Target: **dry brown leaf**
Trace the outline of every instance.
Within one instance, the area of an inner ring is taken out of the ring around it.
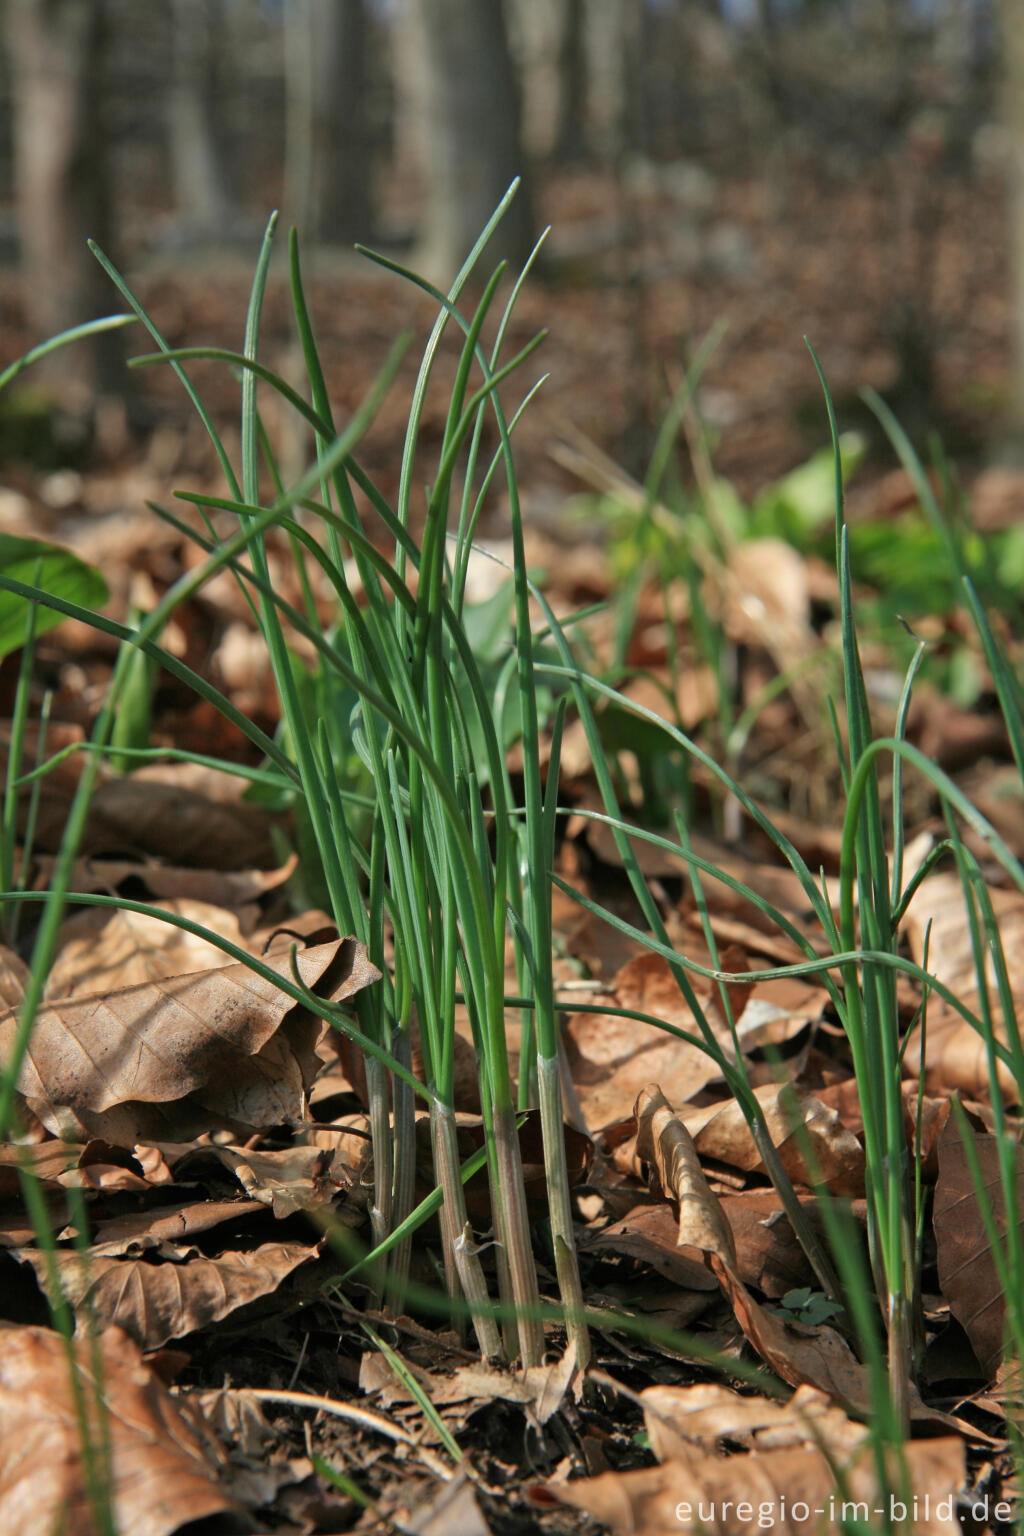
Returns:
[[[781,1316],[757,1303],[739,1275],[734,1235],[718,1200],[708,1187],[690,1134],[655,1085],[645,1090],[636,1103],[638,1153],[654,1170],[662,1187],[679,1205],[679,1243],[701,1248],[727,1296],[742,1331],[770,1368],[792,1386],[808,1383],[862,1413],[869,1413],[873,1395],[869,1373],[858,1361],[839,1332],[823,1324],[812,1328]],[[936,1425],[957,1426],[955,1420],[925,1406],[911,1386],[909,1393],[911,1418]]]
[[[321,1026],[273,985],[239,962],[216,970],[170,978],[109,995],[75,998],[41,1009],[17,1085],[41,1120],[51,1131],[100,1136],[129,1147],[139,1140],[182,1139],[221,1124],[258,1128],[302,1117],[305,1091],[318,1065],[314,1047]],[[349,938],[297,952],[296,968],[306,986],[322,986],[333,1001],[345,1000],[379,977],[360,944]],[[16,1012],[0,1015],[0,1061],[9,1054],[18,1029]],[[284,976],[291,975],[288,956],[267,959]]]
[[[344,1189],[358,1183],[366,1168],[369,1143],[350,1135],[333,1145],[303,1145],[277,1150],[218,1147],[216,1151],[221,1162],[232,1171],[240,1184],[253,1201],[271,1208],[278,1220],[332,1200]]]
[[[74,913],[62,924],[57,957],[46,982],[45,997],[49,1002],[68,997],[111,992],[173,976],[223,967],[232,963],[229,956],[213,944],[156,917],[122,909],[95,908]],[[165,901],[164,909],[212,930],[239,947],[245,947],[237,913],[187,898]]]
[[[222,871],[181,867],[149,859],[134,861],[97,858],[78,859],[73,866],[69,889],[76,892],[116,894],[123,885],[142,890],[148,899],[158,902],[187,898],[216,907],[235,909],[250,907],[266,894],[287,882],[297,866],[297,855],[293,854],[283,866],[270,870]],[[48,855],[33,859],[36,889],[49,889],[56,860]]]
[[[732,1230],[736,1249],[737,1272],[746,1285],[753,1285],[769,1298],[781,1298],[788,1290],[807,1285],[817,1286],[810,1264],[773,1189],[755,1189],[736,1196],[725,1195],[720,1197],[722,1208]],[[800,1196],[800,1203],[810,1223],[820,1231],[817,1202],[813,1196]]]
[[[259,807],[240,802],[245,780],[184,763],[140,768],[130,775],[102,779],[93,794],[81,849],[82,855],[156,856],[180,866],[194,865],[203,870],[234,871],[272,868],[276,862],[271,830],[272,818]],[[63,784],[64,794],[55,793],[41,802],[36,832],[36,847],[53,852],[60,847],[71,791]]]
[[[138,1256],[145,1252],[166,1247],[171,1257],[180,1257],[183,1246],[202,1233],[261,1210],[261,1202],[252,1199],[204,1200],[183,1197],[179,1200],[161,1204],[154,1209],[127,1213],[97,1223],[89,1253],[94,1257]]]
[[[781,1319],[755,1302],[738,1275],[734,1234],[704,1176],[691,1136],[658,1088],[650,1086],[637,1101],[638,1154],[655,1169],[663,1189],[679,1204],[678,1241],[706,1252],[711,1267],[726,1292],[743,1332],[775,1373],[794,1386],[807,1383],[863,1410],[871,1401],[870,1383],[864,1370],[839,1334],[824,1326],[811,1330]]]
[[[685,1102],[719,1075],[719,1068],[704,1051],[653,1026],[613,1015],[579,1014],[570,1018],[567,1034],[571,1071],[588,1129],[593,1133],[628,1117],[642,1088],[653,1080],[663,1083],[675,1102]],[[616,976],[609,999],[612,1005],[648,1013],[697,1036],[700,1031],[663,958],[647,952],[628,962]]]
[[[472,1485],[463,1477],[456,1477],[431,1494],[413,1513],[404,1528],[414,1536],[490,1536],[490,1529],[481,1512]]]
[[[18,1007],[23,999],[25,987],[29,977],[28,967],[18,954],[4,945],[0,945],[0,1005],[12,1008]]]
[[[719,1383],[705,1382],[688,1387],[652,1386],[640,1393],[650,1445],[659,1462],[686,1455],[694,1444],[713,1452],[724,1439],[761,1450],[791,1445],[823,1444],[839,1459],[845,1457],[864,1441],[867,1432],[862,1425],[855,1423],[824,1394],[808,1386],[800,1386],[788,1402],[757,1396],[743,1396]]]
[[[880,1527],[891,1507],[889,1491],[880,1488],[872,1447],[866,1443],[845,1470],[845,1488],[841,1494],[825,1454],[813,1445],[726,1456],[709,1455],[693,1448],[657,1467],[625,1473],[610,1472],[593,1479],[546,1485],[544,1503],[554,1499],[590,1514],[620,1536],[662,1536],[668,1531],[718,1536],[744,1536],[752,1530],[769,1528],[783,1536],[806,1536],[837,1532],[845,1504],[847,1517]],[[916,1536],[961,1536],[956,1495],[965,1482],[965,1444],[954,1437],[907,1443],[903,1450],[910,1487],[909,1514]],[[899,1474],[893,1469],[892,1487],[900,1488]]]
[[[769,1134],[792,1181],[805,1185],[826,1184],[834,1194],[862,1195],[864,1188],[864,1151],[856,1136],[844,1127],[836,1113],[811,1095],[797,1094],[791,1086],[771,1084],[753,1090],[763,1109]],[[751,1132],[737,1101],[730,1099],[720,1104],[680,1110],[680,1117],[693,1137],[698,1153],[749,1172],[765,1172]],[[803,1143],[808,1142],[812,1159],[808,1167]]]
[[[406,1363],[437,1408],[469,1403],[475,1409],[498,1400],[528,1407],[539,1424],[544,1425],[560,1407],[576,1373],[576,1349],[571,1344],[557,1362],[516,1371],[501,1370],[482,1362],[460,1367],[448,1374],[433,1373]],[[364,1392],[378,1394],[381,1406],[415,1402],[415,1395],[379,1353],[369,1352],[363,1355],[360,1368],[360,1385]]]
[[[912,901],[904,924],[914,961],[923,966],[925,937],[931,923],[927,968],[977,1015],[979,994],[961,883],[955,874],[933,874],[924,881]],[[924,1069],[925,1089],[934,1092],[956,1089],[968,1097],[987,1100],[991,1093],[987,1049],[981,1036],[951,1006],[933,994],[928,1003]],[[1024,988],[1024,893],[994,889],[989,892],[1000,931],[1012,989],[1017,996]],[[904,1074],[915,1079],[921,1075],[921,1026],[916,1027],[904,1056]],[[998,1063],[999,1087],[1008,1102],[1019,1103],[1021,1090],[1008,1066]],[[1005,1043],[1006,1034],[989,961],[990,996],[997,1037]]]
[[[202,1432],[199,1421],[189,1422],[165,1388],[143,1362],[136,1344],[115,1328],[100,1336],[99,1345],[110,1452],[110,1502],[115,1528],[139,1536],[169,1536],[186,1523],[228,1511],[243,1513],[220,1481],[213,1438]],[[11,1328],[3,1331],[0,1352],[0,1529],[23,1536],[95,1536],[82,1457],[80,1432],[71,1390],[67,1356],[59,1334],[44,1328]],[[76,1342],[75,1352],[96,1442],[99,1437],[89,1341]]]
[[[941,1291],[968,1337],[984,1373],[991,1382],[996,1378],[1004,1357],[1005,1299],[957,1120],[950,1115],[940,1136],[938,1150],[939,1172],[934,1196],[933,1223],[937,1247],[937,1265]],[[1002,1238],[1007,1232],[1006,1207],[999,1170],[998,1145],[994,1136],[972,1133],[972,1144],[981,1175],[983,1190]],[[1024,1152],[1018,1145],[1015,1154],[1018,1201],[1024,1186]],[[1018,1227],[1024,1230],[1024,1218],[1018,1210]]]
[[[78,1315],[85,1304],[101,1329],[116,1324],[147,1352],[213,1323],[250,1302],[274,1292],[295,1269],[316,1259],[319,1247],[296,1243],[265,1244],[251,1252],[227,1252],[214,1259],[195,1254],[177,1262],[151,1263],[143,1259],[107,1257],[91,1254],[84,1260],[75,1252],[59,1251],[57,1256],[63,1290]],[[24,1250],[15,1256],[33,1268],[44,1291],[49,1286],[44,1256],[35,1250]]]
[[[580,1251],[612,1254],[632,1258],[649,1265],[680,1289],[700,1294],[700,1308],[707,1304],[708,1294],[717,1291],[717,1284],[696,1252],[678,1246],[678,1224],[665,1202],[654,1205],[637,1206],[625,1216],[597,1232],[583,1234],[579,1241]]]

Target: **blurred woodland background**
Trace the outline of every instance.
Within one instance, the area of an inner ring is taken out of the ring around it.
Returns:
[[[551,325],[544,363],[553,375],[522,441],[544,463],[531,492],[559,498],[601,451],[640,474],[671,391],[709,331],[722,329],[699,399],[718,464],[748,490],[802,461],[825,437],[821,400],[801,337],[814,340],[848,423],[866,425],[855,391],[878,387],[918,441],[937,429],[951,452],[978,463],[1017,457],[1024,438],[1024,3],[1013,0],[3,0],[0,90],[0,365],[60,328],[119,306],[84,241],[93,236],[137,285],[171,342],[238,344],[247,280],[268,210],[276,205],[300,229],[342,408],[354,406],[395,331],[417,312],[413,295],[351,251],[356,239],[381,248],[447,285],[513,174],[525,180],[491,253],[522,261],[543,225],[553,224],[523,323]],[[0,463],[65,465],[126,451],[152,419],[152,394],[176,401],[173,380],[125,371],[125,353],[146,349],[132,334],[64,352],[25,394],[8,391],[0,426]],[[171,470],[182,448],[149,445]],[[279,321],[283,358],[290,343],[282,303]]]

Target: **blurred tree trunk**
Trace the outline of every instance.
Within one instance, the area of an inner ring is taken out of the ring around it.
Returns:
[[[584,0],[566,0],[565,12],[558,61],[560,84],[559,113],[554,151],[555,158],[562,163],[583,159],[587,150],[585,121],[587,82],[585,47],[585,13]]]
[[[116,308],[109,283],[85,245],[88,236],[107,247],[110,222],[102,74],[105,8],[102,0],[6,0],[2,14],[12,82],[15,191],[26,309],[34,340],[41,340],[75,324]],[[40,366],[40,374],[62,406],[77,417],[91,417],[96,391],[115,393],[120,350],[115,335],[65,349]]]
[[[1002,115],[1007,134],[1008,157],[1007,161],[1009,220],[1011,243],[1012,342],[1009,409],[1007,426],[1015,458],[1024,458],[1024,31],[1019,0],[1000,0],[999,14],[1003,65]]]
[[[423,132],[429,199],[421,233],[420,264],[444,283],[451,280],[514,177],[524,172],[521,143],[519,92],[508,41],[503,0],[416,0],[417,20],[422,29],[426,105]],[[521,265],[533,245],[533,219],[528,187],[524,182],[488,247],[484,262],[489,267],[499,256]]]
[[[507,15],[515,53],[519,63],[521,86],[521,113],[523,146],[532,163],[553,159],[562,161],[580,158],[584,152],[587,72],[584,45],[584,0],[550,0],[550,4],[538,5],[535,0],[511,0]]]
[[[173,32],[173,68],[168,103],[171,159],[176,209],[189,235],[206,240],[220,233],[231,211],[230,178],[225,165],[225,150],[215,107],[220,98],[219,37],[222,15],[222,0],[170,0]]]
[[[286,208],[306,240],[338,243],[370,238],[372,210],[372,163],[366,84],[369,50],[368,20],[364,0],[286,0],[285,57],[286,87]]]

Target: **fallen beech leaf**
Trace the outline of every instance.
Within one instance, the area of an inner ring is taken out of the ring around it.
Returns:
[[[252,1200],[270,1208],[278,1219],[331,1201],[344,1189],[356,1183],[366,1168],[368,1143],[349,1137],[338,1148],[316,1145],[301,1145],[279,1150],[259,1150],[228,1147],[217,1147],[218,1158],[230,1169]]]
[[[576,1349],[571,1344],[559,1360],[552,1364],[532,1367],[516,1372],[496,1368],[483,1363],[466,1365],[444,1375],[409,1366],[436,1407],[467,1403],[481,1408],[496,1400],[529,1407],[539,1424],[544,1425],[559,1408],[576,1372]],[[395,1404],[415,1402],[414,1395],[381,1354],[368,1352],[362,1357],[359,1384],[365,1392],[378,1393],[381,1405],[389,1408]]]
[[[879,1486],[878,1472],[871,1444],[864,1444],[844,1470],[844,1487],[840,1493],[827,1457],[817,1446],[799,1446],[725,1457],[706,1454],[693,1448],[657,1467],[560,1484],[549,1483],[541,1490],[545,1504],[553,1500],[587,1512],[622,1536],[662,1536],[668,1531],[717,1536],[744,1536],[752,1530],[769,1528],[783,1536],[808,1536],[808,1532],[838,1532],[841,1515],[880,1528],[897,1495]],[[956,1495],[966,1479],[964,1442],[953,1437],[908,1443],[903,1449],[910,1494],[907,1509],[916,1536],[961,1536]],[[890,1487],[900,1489],[900,1474],[894,1466]]]
[[[137,1536],[170,1536],[184,1524],[240,1508],[219,1481],[213,1438],[202,1431],[201,1421],[190,1422],[140,1356],[138,1348],[121,1330],[111,1329],[99,1338],[106,1431],[110,1449],[110,1503],[115,1529]],[[72,1396],[67,1355],[60,1336],[47,1328],[4,1328],[0,1353],[0,1529],[23,1536],[95,1536],[83,1466],[80,1431]],[[101,1443],[89,1341],[73,1346],[95,1443]]]
[[[5,1007],[15,1008],[19,1006],[24,996],[24,990],[30,974],[27,966],[18,954],[4,945],[0,945],[0,1003]]]
[[[258,902],[262,896],[284,884],[293,874],[298,862],[294,853],[283,866],[272,870],[223,871],[182,867],[148,859],[135,861],[85,857],[76,861],[72,871],[69,888],[74,892],[115,894],[123,886],[129,887],[133,894],[141,887],[147,898],[158,903],[185,898],[220,908],[239,909]],[[36,889],[48,890],[56,860],[48,856],[39,856],[33,862]]]
[[[143,1259],[107,1257],[90,1254],[84,1262],[77,1253],[61,1250],[57,1256],[63,1290],[78,1315],[86,1304],[100,1328],[117,1325],[147,1352],[214,1323],[250,1302],[274,1292],[295,1269],[316,1259],[319,1247],[295,1243],[271,1243],[250,1252],[229,1252],[212,1259],[196,1255],[179,1262],[150,1263]],[[24,1250],[15,1256],[33,1268],[44,1291],[49,1286],[44,1256],[35,1250]]]
[[[77,912],[63,922],[57,958],[46,981],[45,998],[51,1002],[71,996],[106,993],[165,978],[231,965],[230,957],[211,943],[154,916],[120,909],[95,908]],[[164,909],[207,927],[239,947],[245,947],[237,913],[190,899],[166,900]]]
[[[414,1536],[490,1536],[490,1527],[484,1519],[471,1484],[463,1477],[457,1477],[445,1484],[415,1509],[404,1528]]]
[[[578,1014],[570,1018],[567,1033],[572,1076],[588,1128],[593,1134],[614,1122],[627,1118],[642,1087],[654,1080],[664,1083],[674,1102],[684,1102],[720,1075],[718,1067],[706,1052],[653,1026],[613,1015]],[[628,962],[617,974],[608,1000],[616,1007],[635,1008],[699,1036],[699,1028],[662,957],[647,952]]]
[[[662,1187],[679,1205],[678,1241],[701,1249],[730,1302],[743,1333],[773,1371],[791,1385],[810,1384],[865,1414],[871,1413],[872,1393],[869,1375],[838,1331],[822,1324],[812,1328],[784,1318],[761,1306],[750,1293],[739,1276],[734,1236],[720,1204],[706,1182],[691,1136],[655,1085],[639,1096],[636,1109],[638,1154],[654,1168]],[[907,1389],[912,1419],[958,1429],[958,1421],[923,1404],[912,1385]]]
[[[1004,1295],[957,1120],[951,1114],[938,1142],[939,1173],[934,1196],[933,1224],[936,1240],[940,1290],[968,1337],[987,1380],[995,1380],[1003,1361],[1005,1314]],[[999,1169],[998,1147],[995,1137],[972,1132],[972,1145],[981,1174],[983,1190],[1001,1237],[1007,1232],[1006,1209]],[[1018,1145],[1015,1155],[1018,1201],[1024,1188],[1024,1151]],[[1018,1227],[1024,1232],[1024,1217],[1018,1209]]]
[[[260,1202],[253,1200],[202,1200],[184,1198],[168,1204],[163,1203],[154,1209],[128,1213],[97,1223],[89,1253],[93,1258],[135,1256],[166,1245],[175,1256],[180,1256],[181,1247],[201,1234],[260,1210]]]
[[[189,764],[172,764],[141,768],[129,775],[102,779],[94,792],[81,847],[82,855],[155,855],[183,867],[192,864],[203,870],[234,871],[272,867],[276,859],[271,833],[272,817],[259,807],[241,802],[244,780]],[[54,852],[60,847],[67,811],[67,800],[56,795],[41,802],[36,831],[36,846]]]
[[[737,1258],[737,1272],[745,1284],[755,1286],[769,1298],[780,1298],[790,1290],[805,1285],[817,1285],[809,1262],[773,1189],[755,1189],[739,1195],[720,1197],[722,1208],[733,1234]],[[799,1196],[800,1202],[811,1224],[820,1230],[817,1201],[814,1196]]]
[[[681,1289],[703,1293],[705,1306],[708,1293],[717,1291],[717,1284],[700,1257],[678,1246],[678,1225],[667,1205],[661,1203],[656,1205],[637,1206],[624,1217],[595,1233],[584,1233],[579,1240],[580,1252],[622,1255],[646,1263]]]
[[[108,995],[73,998],[41,1009],[17,1085],[47,1129],[97,1136],[128,1146],[140,1140],[183,1139],[219,1125],[259,1127],[300,1119],[306,1090],[318,1065],[314,1047],[321,1026],[289,997],[240,962],[219,969],[175,977]],[[297,952],[297,970],[306,986],[322,985],[333,1002],[348,998],[380,977],[356,939],[344,939]],[[0,1062],[9,1054],[17,1029],[17,1014],[10,1010],[0,1018]],[[289,957],[277,954],[266,962],[286,976],[291,974]]]
[[[838,1460],[845,1457],[866,1439],[865,1427],[850,1420],[825,1394],[805,1385],[798,1388],[788,1403],[758,1396],[743,1396],[719,1383],[706,1382],[687,1387],[655,1386],[644,1389],[640,1395],[652,1450],[660,1462],[688,1454],[694,1443],[711,1452],[724,1439],[762,1450],[790,1445],[816,1444],[828,1449]]]
[[[914,961],[923,966],[925,935],[931,923],[927,969],[940,980],[974,1013],[979,1014],[979,994],[961,883],[956,875],[935,873],[923,881],[911,903],[904,925]],[[925,1088],[932,1092],[959,1090],[967,1097],[988,1100],[992,1094],[986,1046],[980,1034],[943,1000],[933,995],[928,1005],[924,1068]],[[1024,893],[994,889],[989,893],[1000,932],[1012,987],[1018,995],[1024,985]],[[916,1080],[921,1076],[921,1025],[916,1026],[904,1055],[904,1074]],[[1020,1103],[1021,1089],[1008,1065],[997,1063],[998,1084],[1007,1102]],[[992,1011],[997,1038],[1005,1043],[1007,1038],[989,961],[989,979]]]
[[[787,1322],[758,1305],[738,1275],[734,1236],[718,1201],[707,1185],[691,1136],[657,1087],[649,1087],[637,1100],[638,1154],[655,1168],[663,1189],[679,1203],[678,1241],[702,1249],[731,1302],[740,1327],[768,1365],[790,1385],[809,1384],[864,1410],[871,1402],[871,1392],[866,1373],[838,1332],[823,1326],[810,1330]]]
[[[842,1125],[837,1113],[809,1094],[799,1094],[789,1085],[770,1084],[753,1090],[764,1111],[769,1136],[777,1149],[784,1168],[794,1182],[810,1186],[823,1182],[835,1194],[864,1194],[864,1151],[856,1136]],[[692,1136],[698,1153],[752,1173],[765,1171],[749,1127],[736,1100],[729,1099],[720,1104],[680,1110],[680,1117]],[[804,1153],[804,1142],[809,1143],[812,1160],[808,1168]]]

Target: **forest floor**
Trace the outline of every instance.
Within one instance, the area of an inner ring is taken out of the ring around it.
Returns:
[[[820,1446],[856,1464],[870,1394],[857,1360],[838,1357],[817,1284],[713,1064],[682,1040],[582,1005],[641,1009],[680,1027],[693,1024],[664,962],[556,892],[556,975],[582,1125],[570,1133],[585,1293],[590,1307],[632,1316],[639,1330],[595,1327],[593,1368],[582,1389],[555,1328],[545,1368],[519,1375],[484,1368],[449,1322],[423,1310],[388,1318],[324,1239],[325,1224],[367,1235],[367,1117],[360,1063],[275,994],[261,997],[228,1060],[202,1061],[201,1018],[235,1006],[246,971],[180,929],[87,905],[66,918],[32,1056],[37,1088],[21,1102],[23,1145],[43,1190],[72,1307],[104,1326],[103,1385],[133,1477],[116,1491],[121,1530],[318,1532],[373,1528],[499,1536],[525,1530],[685,1531],[677,1505],[715,1506],[708,1530],[748,1529],[815,1530],[793,1501],[827,1507],[831,1485]],[[940,185],[944,240],[923,298],[913,232],[892,223],[879,188],[725,187],[692,240],[665,196],[628,203],[641,237],[627,256],[614,244],[608,185],[579,174],[547,193],[559,215],[548,266],[518,309],[512,350],[542,324],[551,329],[539,362],[552,376],[516,433],[531,563],[560,613],[602,601],[588,640],[634,698],[673,719],[733,769],[814,870],[836,877],[843,789],[825,701],[836,682],[838,587],[828,560],[829,476],[815,480],[813,526],[796,548],[768,489],[827,444],[827,422],[802,335],[814,341],[848,424],[874,432],[853,395],[870,384],[941,421],[972,519],[1012,574],[1024,476],[984,466],[986,426],[1005,388],[1007,309],[1001,287],[996,193]],[[962,1098],[983,1160],[994,1142],[986,1064],[975,1037],[947,1005],[933,1002],[922,1044],[919,987],[900,979],[908,1123],[918,1118],[928,1215],[923,1243],[926,1344],[906,1461],[920,1532],[1009,1530],[1018,1492],[1006,1411],[1015,1386],[1003,1363],[1000,1283],[949,1100]],[[289,942],[325,996],[349,997],[369,980],[294,865],[288,816],[242,800],[242,779],[170,762],[100,777],[72,888],[166,906],[287,970]],[[907,736],[949,773],[1024,859],[1022,791],[983,655],[936,561],[909,479],[873,439],[849,499],[865,565],[854,577],[878,734],[890,732],[907,654],[897,613],[930,641]],[[220,491],[214,457],[168,372],[148,369],[142,387],[149,429],[135,437],[113,404],[91,460],[44,468],[9,458],[0,485],[2,532],[65,542],[105,574],[114,617],[151,605],[196,558],[191,544],[145,509],[178,489]],[[25,1213],[13,1143],[0,1148],[0,1440],[21,1454],[0,1461],[0,1513],[76,1495],[86,1529],[66,1360],[47,1325],[52,1275]],[[863,1131],[848,1046],[821,979],[787,977],[736,990],[737,1026],[765,1112],[784,1128],[770,1047],[803,1101],[830,1189],[864,1223]],[[639,543],[640,482],[666,400],[718,320],[728,324],[700,385],[703,434],[692,419],[666,490],[662,572],[685,568],[687,518],[717,489],[705,451],[741,506],[761,511],[704,575],[719,646],[710,654],[683,583],[640,582],[625,645],[615,650],[624,583],[650,553]],[[353,410],[403,324],[425,337],[433,306],[347,260],[310,263],[313,313],[337,411]],[[178,611],[161,639],[267,731],[278,725],[273,684],[245,603],[222,577]],[[769,901],[820,948],[800,884],[759,828],[699,765],[687,789],[695,852]],[[247,280],[232,263],[169,267],[140,263],[139,292],[171,344],[240,344]],[[51,693],[47,751],[84,739],[110,676],[115,642],[69,621],[37,643],[32,716]],[[652,1140],[655,1084],[693,1141],[734,1250],[730,1280],[680,1237],[678,1199]],[[920,889],[902,927],[902,949],[966,998],[976,986],[955,875],[936,873]],[[708,919],[722,967],[736,972],[793,963],[801,950],[725,884],[706,882]],[[566,821],[557,872],[578,891],[635,922],[637,913],[612,838],[582,813]],[[154,690],[151,743],[250,762],[252,749],[204,703],[163,673]],[[96,1061],[70,1059],[91,1029],[125,1042],[151,1028],[176,1040],[179,1074],[122,1092]],[[707,933],[682,860],[646,850],[642,862],[677,950],[710,964]],[[83,758],[72,755],[43,781],[26,877],[44,890]],[[395,489],[412,372],[405,370],[368,435],[363,462],[388,494]],[[1018,997],[1024,987],[1024,898],[978,844]],[[911,299],[937,350],[930,403],[899,379],[897,338]],[[33,929],[27,907],[1,951],[0,1056],[9,1048]],[[907,782],[907,875],[945,828],[929,786]],[[597,805],[585,740],[574,722],[562,749],[563,801],[583,813]],[[263,357],[286,373],[296,365],[282,277],[268,289]],[[233,450],[237,384],[205,362],[193,374]],[[628,755],[623,768],[636,819],[662,825],[648,764]],[[0,297],[0,367],[28,345],[14,281]],[[289,471],[302,466],[309,446],[266,397],[267,424]],[[467,1147],[480,1110],[468,1032],[461,1075]],[[422,440],[427,461],[443,430],[447,353]],[[797,1394],[789,1403],[753,1390],[749,1368],[765,1366]],[[302,1079],[311,1084],[306,1121],[288,1129],[283,1098]],[[544,1296],[556,1295],[545,1249],[542,1190],[534,1208]],[[413,1278],[436,1287],[439,1261],[428,1230]],[[11,718],[18,653],[0,667],[0,716]],[[692,1334],[700,1350],[644,1340],[644,1327]],[[484,542],[502,550],[507,508],[489,508]],[[992,620],[1019,656],[1019,607]],[[772,678],[799,659],[804,679],[765,699]],[[727,732],[750,706],[750,732],[738,747]],[[250,1062],[275,1052],[277,1087]],[[425,1417],[409,1375],[436,1410]],[[73,1244],[88,1229],[87,1267]],[[735,1367],[710,1370],[704,1349]],[[523,1157],[537,1169],[528,1123]]]

